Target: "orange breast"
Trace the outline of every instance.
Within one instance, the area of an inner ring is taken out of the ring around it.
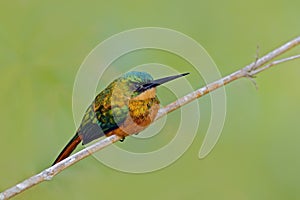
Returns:
[[[116,129],[108,133],[107,136],[113,135],[117,135],[121,137],[125,137],[129,135],[136,134],[137,134],[149,126],[154,120],[159,109],[160,108],[158,99],[156,97],[146,100],[147,101],[143,100],[134,99],[129,101],[129,114],[124,122]]]

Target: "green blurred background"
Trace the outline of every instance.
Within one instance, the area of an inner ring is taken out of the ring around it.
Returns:
[[[0,1],[0,96],[1,154],[0,187],[1,191],[38,172],[49,166],[75,130],[72,114],[72,91],[76,73],[87,54],[100,42],[112,35],[125,30],[138,27],[151,26],[170,28],[185,33],[203,45],[217,64],[222,75],[226,75],[255,60],[256,45],[260,45],[260,55],[299,35],[300,1],[216,1],[151,1],[147,2],[135,1],[76,1]],[[113,170],[101,164],[95,158],[90,157],[69,168],[48,182],[43,183],[19,195],[15,199],[183,199],[300,199],[300,144],[299,127],[300,99],[299,86],[300,61],[293,61],[276,67],[257,76],[258,91],[249,80],[240,80],[226,86],[227,98],[227,118],[220,140],[209,156],[202,160],[198,160],[198,154],[205,132],[205,126],[210,116],[209,110],[210,102],[208,96],[199,100],[204,130],[198,131],[198,135],[192,145],[184,155],[172,165],[156,172],[144,174],[128,174]],[[199,82],[199,87],[204,84],[193,76],[188,79],[194,83]],[[165,62],[172,63],[172,58],[165,57]],[[289,55],[300,52],[299,48]]]

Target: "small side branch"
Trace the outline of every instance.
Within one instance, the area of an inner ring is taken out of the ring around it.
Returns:
[[[251,71],[249,74],[252,76],[253,76],[267,69],[272,67],[273,66],[280,64],[284,62],[291,61],[297,59],[299,59],[300,57],[300,55],[296,55],[294,56],[290,56],[292,57],[285,58],[278,60],[272,62],[266,65]]]
[[[238,79],[245,77],[250,78],[274,66],[282,63],[300,58],[300,55],[297,55],[282,59],[270,62],[275,58],[296,46],[300,44],[300,36],[299,36],[276,49],[243,68],[212,83],[193,92],[182,97],[174,102],[159,110],[155,120],[156,120],[188,103],[201,97],[221,87]],[[86,157],[122,139],[116,135],[112,135],[78,152],[53,166],[48,168],[41,172],[6,190],[0,193],[0,199],[8,199],[34,186],[35,185],[47,180],[50,180],[56,175],[70,166],[81,160]]]

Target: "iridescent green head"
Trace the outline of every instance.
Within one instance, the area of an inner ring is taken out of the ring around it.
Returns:
[[[129,72],[128,72],[121,76],[121,77],[131,81],[134,82],[144,84],[142,83],[147,83],[153,81],[153,78],[149,73],[145,72],[131,71]]]

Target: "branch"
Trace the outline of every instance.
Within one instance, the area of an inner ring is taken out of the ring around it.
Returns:
[[[264,65],[282,54],[296,46],[300,44],[300,36],[290,41],[255,61],[243,68],[214,82],[207,85],[179,99],[163,108],[160,109],[156,117],[158,119],[171,112],[190,102],[207,94],[219,88],[240,78],[244,77],[251,78],[255,75],[275,65],[288,61],[295,59],[300,57],[300,55],[298,55],[291,57],[279,60],[273,62],[268,65]]]
[[[160,109],[155,119],[156,120],[186,104],[207,94],[227,84],[236,80],[244,77],[248,78],[252,78],[259,73],[274,66],[282,63],[300,58],[300,55],[290,57],[274,61],[268,64],[267,63],[282,54],[296,46],[300,44],[300,36],[299,36],[260,58],[243,68],[235,72],[205,86],[179,99],[163,108]],[[102,149],[107,146],[112,144],[123,138],[121,138],[115,135],[112,135],[78,152],[53,166],[48,168],[41,172],[6,190],[0,193],[0,199],[8,199],[30,188],[35,185],[47,180],[50,180],[56,175],[65,169],[86,157]]]

